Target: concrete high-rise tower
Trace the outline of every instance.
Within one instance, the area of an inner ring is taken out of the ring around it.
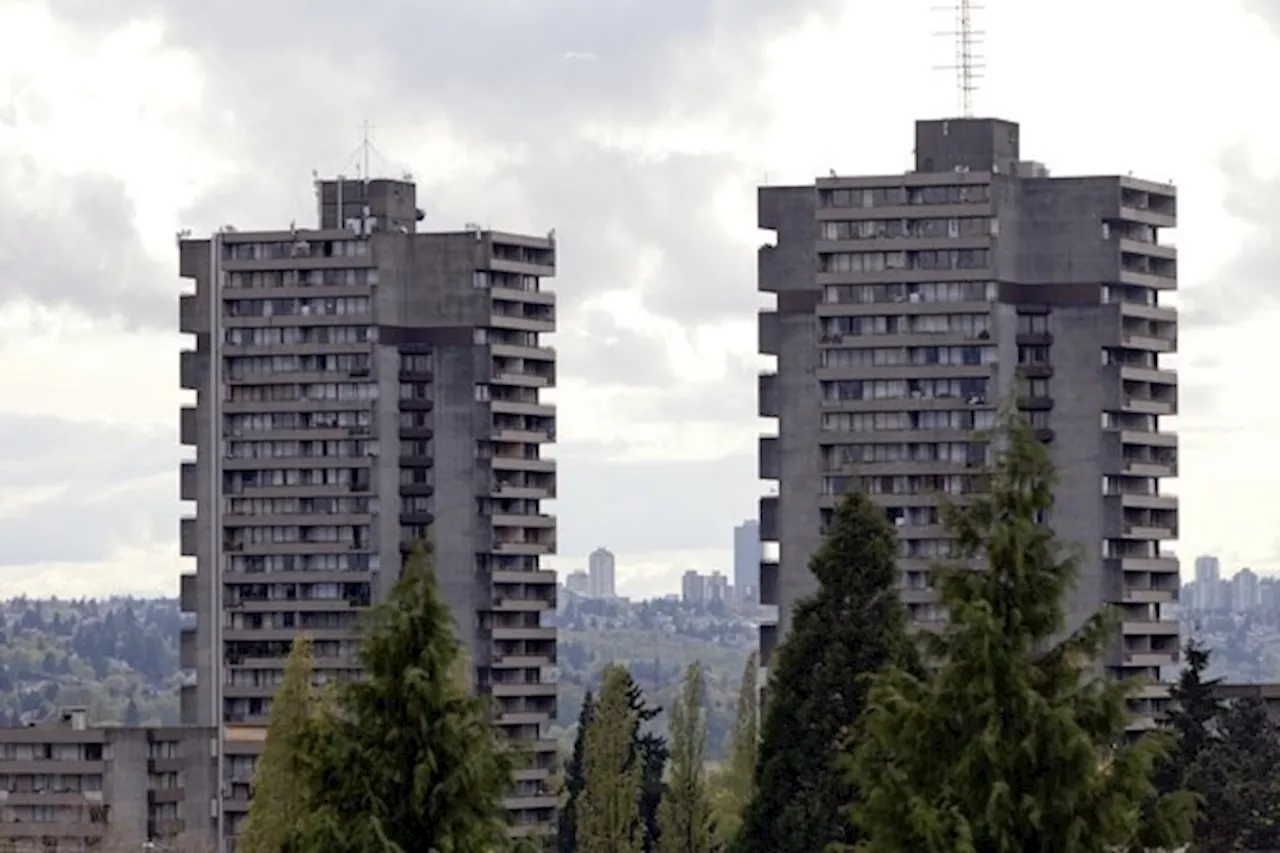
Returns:
[[[196,392],[196,404],[181,411],[181,443],[196,450],[194,460],[181,465],[181,498],[195,503],[195,514],[181,522],[181,554],[195,558],[195,573],[182,575],[181,609],[196,616],[181,638],[181,664],[197,676],[181,697],[183,722],[220,726],[222,836],[233,836],[246,809],[254,757],[260,750],[269,705],[293,637],[304,630],[313,639],[316,671],[324,679],[348,679],[359,672],[352,630],[363,608],[386,597],[413,542],[430,536],[436,573],[474,668],[474,687],[497,701],[497,725],[529,749],[530,763],[517,772],[507,806],[517,834],[548,833],[554,828],[556,744],[547,737],[556,712],[556,634],[539,616],[555,607],[556,575],[539,564],[556,547],[556,522],[539,504],[556,496],[556,465],[541,449],[555,438],[555,411],[540,395],[556,381],[555,355],[543,338],[555,329],[555,297],[544,285],[556,270],[554,236],[523,236],[470,227],[453,233],[419,233],[414,184],[407,181],[319,180],[317,227],[253,232],[227,228],[209,238],[180,240],[180,273],[196,285],[180,302],[180,329],[195,336],[195,348],[181,353],[181,385]]]
[[[1074,626],[1107,603],[1122,610],[1121,635],[1106,662],[1116,675],[1154,677],[1178,658],[1178,626],[1172,611],[1179,589],[1178,560],[1161,545],[1178,537],[1178,500],[1161,491],[1161,481],[1177,474],[1177,439],[1161,421],[1177,412],[1177,376],[1161,362],[1177,345],[1177,313],[1161,299],[1176,288],[1176,251],[1160,242],[1160,231],[1177,225],[1174,187],[1127,176],[1051,178],[1045,166],[1020,159],[1018,125],[1005,121],[967,118],[916,123],[915,169],[904,174],[820,178],[814,185],[761,188],[758,224],[776,233],[776,243],[759,251],[759,290],[776,295],[776,307],[760,314],[761,352],[777,357],[777,370],[759,378],[759,414],[777,419],[777,434],[760,440],[760,476],[777,482],[777,496],[760,500],[761,539],[780,544],[780,561],[762,565],[762,601],[779,604],[779,623],[761,630],[763,660],[786,632],[793,603],[816,588],[806,563],[820,542],[823,520],[841,493],[859,488],[873,497],[898,527],[902,595],[919,623],[945,619],[927,582],[928,567],[947,552],[939,515],[940,497],[962,501],[980,485],[978,475],[990,456],[977,431],[995,424],[1000,403],[1009,397],[1050,448],[1060,476],[1052,522],[1061,539],[1083,545],[1083,566],[1067,611]],[[1144,688],[1134,708],[1139,726],[1153,724],[1168,693],[1159,684]]]

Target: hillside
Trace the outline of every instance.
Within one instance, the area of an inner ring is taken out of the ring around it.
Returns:
[[[182,620],[175,599],[48,600],[22,598],[0,602],[0,724],[9,725],[42,718],[61,706],[86,705],[96,723],[173,724],[178,718],[177,692],[183,678],[178,668],[177,639]],[[755,625],[739,617],[711,613],[667,601],[630,604],[624,602],[570,601],[560,614],[560,714],[552,736],[571,739],[583,696],[607,662],[626,662],[655,705],[668,705],[688,663],[701,660],[708,672],[709,744],[713,759],[719,756],[731,726],[738,679],[755,638]],[[654,723],[665,726],[665,715]]]
[[[171,724],[178,722],[177,690],[181,680],[176,649],[181,620],[176,601],[117,598],[101,601],[18,598],[0,603],[0,723],[11,725],[42,718],[60,706],[88,705],[93,720],[118,723]]]

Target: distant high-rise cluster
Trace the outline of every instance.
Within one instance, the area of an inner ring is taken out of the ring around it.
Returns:
[[[681,601],[689,605],[708,605],[715,603],[728,605],[738,602],[740,595],[740,590],[730,583],[728,578],[717,570],[708,575],[699,573],[695,570],[689,570],[682,576],[681,591]]]
[[[1210,555],[1197,557],[1195,565],[1195,580],[1183,586],[1181,598],[1183,609],[1190,612],[1211,613],[1231,613],[1244,614],[1259,610],[1273,610],[1280,602],[1280,579],[1268,577],[1263,578],[1250,568],[1244,567],[1226,579],[1222,577],[1218,558]]]
[[[588,567],[585,571],[580,569],[569,572],[564,578],[565,591],[577,596],[584,597],[606,599],[616,598],[616,566],[615,555],[610,551],[602,547],[592,552],[588,558]]]

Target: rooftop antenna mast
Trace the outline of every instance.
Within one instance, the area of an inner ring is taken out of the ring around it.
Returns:
[[[956,0],[952,7],[939,7],[936,11],[946,11],[954,15],[954,30],[938,34],[954,39],[955,56],[953,65],[940,67],[936,70],[946,70],[955,72],[957,104],[964,118],[973,118],[973,102],[978,80],[982,79],[986,67],[979,49],[983,45],[985,33],[974,28],[973,13],[984,9],[970,0]]]
[[[372,127],[369,121],[365,119],[362,128],[361,159],[362,157],[361,171],[364,183],[367,186],[370,179],[370,155],[372,147],[371,136]]]

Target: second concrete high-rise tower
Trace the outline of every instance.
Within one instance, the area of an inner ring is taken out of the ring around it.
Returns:
[[[1177,346],[1177,314],[1161,298],[1177,287],[1176,250],[1160,241],[1161,230],[1176,226],[1176,193],[1171,185],[1127,177],[1050,177],[1045,166],[1020,159],[1018,125],[988,118],[917,122],[914,170],[903,174],[823,178],[811,185],[760,189],[759,224],[777,236],[759,255],[759,290],[776,296],[776,307],[760,314],[760,352],[777,357],[777,371],[760,376],[760,415],[777,419],[777,434],[760,440],[760,476],[777,482],[777,496],[761,500],[761,539],[778,545],[780,556],[762,564],[762,602],[779,606],[779,623],[761,629],[764,660],[787,629],[792,605],[816,587],[806,563],[820,542],[823,521],[841,493],[858,488],[883,506],[899,530],[901,594],[921,624],[944,619],[926,573],[949,547],[939,516],[940,499],[962,500],[976,489],[989,454],[977,431],[994,425],[1001,402],[1009,397],[1050,448],[1060,476],[1052,522],[1060,538],[1083,547],[1082,573],[1068,608],[1074,625],[1109,603],[1122,612],[1121,632],[1105,663],[1118,677],[1152,676],[1177,660],[1178,626],[1172,611],[1179,589],[1179,561],[1161,545],[1178,537],[1178,502],[1160,484],[1177,473],[1177,438],[1165,424],[1177,411],[1177,376],[1161,360]],[[1153,683],[1134,705],[1138,726],[1153,725],[1168,691]]]

